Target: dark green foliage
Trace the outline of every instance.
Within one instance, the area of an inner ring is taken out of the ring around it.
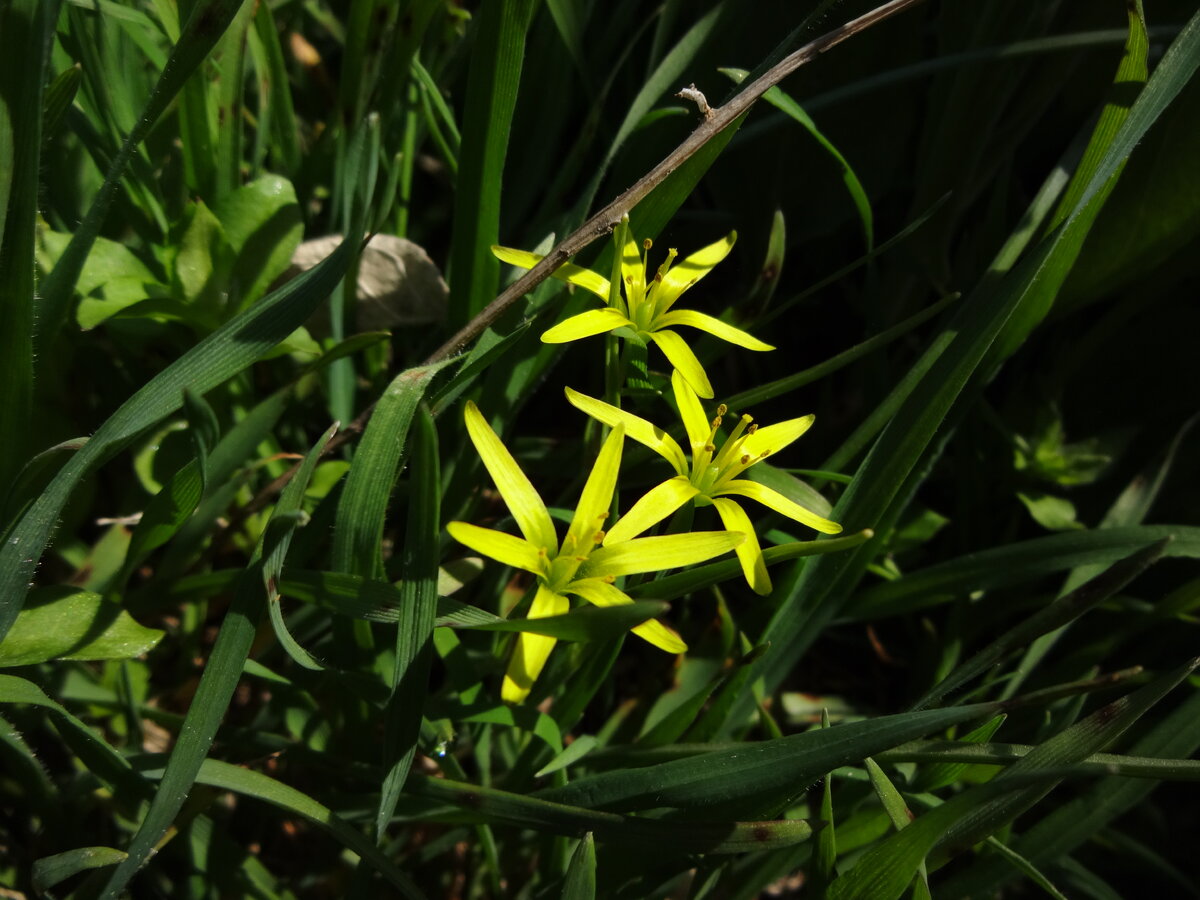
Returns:
[[[1195,357],[1200,219],[1200,18],[1193,3],[925,3],[853,35],[786,79],[665,177],[628,215],[654,272],[671,247],[686,254],[736,230],[734,251],[682,303],[777,345],[754,353],[683,328],[723,404],[766,425],[816,413],[815,427],[752,477],[844,525],[834,537],[747,503],[776,587],[754,595],[736,558],[613,580],[634,602],[528,619],[535,577],[465,550],[445,529],[453,519],[516,534],[518,528],[463,428],[463,403],[474,401],[544,499],[562,534],[605,433],[562,397],[566,385],[659,423],[676,422],[666,359],[613,336],[551,346],[540,335],[600,299],[548,278],[468,345],[433,353],[514,277],[489,245],[546,251],[655,166],[702,123],[694,87],[715,107],[806,42],[872,9],[869,0],[758,3],[558,0],[303,2],[0,1],[0,668],[0,884],[32,896],[688,898],[816,897],[1165,896],[1190,886],[1200,738],[1195,636],[1200,599]],[[559,640],[524,704],[502,704],[499,686],[515,644],[530,634]],[[671,475],[662,458],[626,440],[614,514]],[[381,296],[373,232],[411,240],[400,299]],[[657,617],[690,645],[673,658],[627,632]],[[573,261],[607,276],[622,269],[600,233]],[[686,507],[658,529],[719,529],[712,509]],[[329,255],[301,275],[289,270],[301,241],[327,237]]]

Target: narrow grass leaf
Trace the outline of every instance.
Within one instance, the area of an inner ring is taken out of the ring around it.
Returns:
[[[856,762],[916,737],[996,712],[995,704],[891,715],[766,741],[632,770],[597,774],[580,778],[563,787],[540,791],[540,798],[592,808],[641,809],[659,807],[693,808],[739,801],[749,804],[767,802],[772,808],[784,808],[792,797],[798,796],[825,772]]]
[[[35,0],[14,0],[0,7],[0,318],[5,324],[0,330],[0,435],[0,485],[9,485],[26,460],[34,380],[34,304],[35,242],[43,113],[43,86],[58,3]]]
[[[453,359],[426,366],[405,370],[395,378],[378,401],[365,430],[339,502],[334,534],[332,564],[341,571],[368,577],[378,576],[383,570],[381,548],[388,504],[406,448],[407,435],[415,412],[430,382],[439,370],[453,363]]]
[[[913,783],[913,790],[920,792],[929,792],[953,783],[959,779],[968,767],[967,763],[949,762],[937,762],[919,769]],[[1006,716],[1000,715],[967,733],[953,742],[955,746],[983,744],[990,740],[1005,720]]]
[[[408,517],[403,555],[400,614],[396,634],[396,657],[391,683],[391,695],[384,711],[383,761],[385,772],[376,820],[376,833],[381,838],[394,811],[415,756],[429,684],[433,652],[432,637],[437,613],[440,536],[441,532],[441,483],[436,426],[427,406],[422,405],[417,413],[414,432]]]
[[[1158,678],[1146,686],[1101,708],[1084,719],[1038,746],[994,780],[998,783],[1042,769],[1060,769],[1074,765],[1114,741],[1195,669],[1200,659],[1193,659]],[[1053,788],[1056,780],[1046,784],[1023,788],[1009,795],[993,799],[972,809],[969,813],[956,820],[937,843],[948,850],[970,846],[1029,808]]]
[[[451,290],[450,319],[453,326],[463,325],[493,298],[499,279],[499,262],[492,254],[489,246],[499,243],[500,202],[504,166],[525,53],[526,32],[535,6],[534,0],[501,0],[484,5],[474,17],[474,35],[463,123],[462,152],[460,156],[448,273]]]
[[[168,366],[135,393],[99,427],[84,447],[71,457],[46,488],[25,511],[0,548],[0,640],[7,631],[23,603],[28,586],[61,511],[77,484],[93,469],[133,441],[139,434],[179,408],[185,386],[201,395],[247,367],[292,332],[325,299],[344,273],[352,247],[345,241],[327,259],[221,327]]]
[[[700,852],[717,854],[738,853],[789,846],[808,839],[812,833],[811,825],[802,820],[746,822],[658,821],[593,810],[494,789],[412,774],[407,787],[409,793],[462,806],[490,822],[527,827],[559,834],[581,835],[591,831],[598,841],[635,845],[650,842],[664,851],[680,853]]]
[[[912,706],[916,710],[932,705],[982,674],[1013,652],[1027,646],[1037,637],[1067,624],[1116,593],[1161,558],[1171,539],[1165,538],[1119,561],[1070,593],[1023,620],[989,644],[927,692]]]
[[[1159,541],[1171,539],[1163,552],[1166,557],[1200,558],[1200,527],[1163,525],[1159,526],[1137,526],[1057,534],[992,548],[908,573],[896,581],[881,583],[858,593],[845,612],[850,619],[868,616],[875,618],[902,613],[976,590],[988,590],[1026,582],[1057,572],[1070,570],[1083,565],[1111,565]]]
[[[868,757],[864,762],[873,788],[894,828],[899,831],[909,826],[915,817],[903,797],[877,763]],[[930,896],[926,867],[923,860],[918,867],[913,888],[914,900]]]
[[[965,738],[960,741],[915,741],[881,754],[878,758],[890,762],[916,762],[952,766],[962,769],[976,765],[1009,766],[1028,755],[1035,748],[1031,745],[984,742],[968,743]],[[1080,774],[1121,776],[1127,778],[1188,782],[1200,780],[1200,760],[1181,758],[1161,758],[1124,754],[1092,753],[1072,767]]]
[[[867,251],[871,251],[874,246],[874,221],[870,201],[861,182],[850,164],[834,144],[820,130],[813,119],[797,101],[776,85],[764,93],[762,99],[800,124],[835,161],[841,173],[842,179],[853,202],[862,227]],[[748,74],[746,70],[734,68],[721,68],[721,72],[731,78],[736,84],[740,84]]]

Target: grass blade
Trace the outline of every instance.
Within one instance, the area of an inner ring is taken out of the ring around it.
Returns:
[[[376,820],[376,834],[381,841],[394,811],[415,756],[425,702],[429,691],[429,679],[433,653],[432,638],[436,618],[441,519],[440,512],[441,484],[436,426],[428,408],[423,405],[417,414],[410,481],[411,491],[403,559],[400,614],[396,632],[396,660],[391,682],[391,695],[384,713],[385,728],[383,754],[385,773]]]
[[[412,419],[428,385],[440,369],[454,362],[456,357],[432,365],[406,370],[395,378],[380,398],[366,427],[339,503],[334,535],[332,562],[339,571],[377,578],[383,571],[381,548],[387,509],[393,485],[398,475]]]
[[[957,690],[969,681],[981,675],[1012,652],[1026,646],[1037,637],[1067,624],[1117,592],[1161,558],[1170,540],[1164,539],[1118,562],[1080,587],[1024,620],[991,643],[933,687],[913,705],[914,709],[927,708]]]
[[[484,5],[476,15],[474,45],[472,51],[457,185],[448,277],[450,288],[450,325],[462,325],[484,308],[494,295],[499,281],[500,264],[490,251],[490,246],[499,242],[500,197],[503,171],[523,64],[525,37],[535,4],[532,0],[502,0]]]
[[[5,494],[27,457],[34,374],[33,358],[35,242],[43,116],[42,101],[49,47],[59,4],[34,0],[14,0],[0,7],[0,316],[5,324],[0,330],[0,435],[0,484]]]
[[[809,839],[812,827],[802,820],[747,822],[658,821],[593,810],[499,790],[414,774],[409,777],[408,791],[414,795],[450,802],[476,812],[489,821],[534,828],[560,834],[577,835],[593,832],[597,840],[634,845],[649,841],[666,852],[738,853],[787,846]]]

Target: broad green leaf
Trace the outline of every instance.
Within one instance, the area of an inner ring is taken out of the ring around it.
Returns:
[[[1068,499],[1040,492],[1017,492],[1017,497],[1026,508],[1037,523],[1048,530],[1055,531],[1082,530],[1086,526],[1077,519],[1077,513],[1074,505]]]
[[[31,593],[30,602],[22,611],[0,646],[0,666],[6,667],[35,664],[55,659],[93,660],[130,658],[139,656],[154,647],[165,636],[163,631],[142,626],[118,605],[96,593],[69,586],[39,588]]]
[[[181,301],[215,317],[224,309],[224,293],[233,259],[233,252],[220,221],[204,203],[198,200],[190,206],[185,215],[182,233],[174,250],[171,285],[173,293]]]
[[[264,175],[226,194],[214,211],[234,256],[229,289],[239,308],[244,308],[259,299],[267,289],[287,268],[303,234],[300,210],[294,189],[289,181],[277,175]]]
[[[62,509],[79,481],[149,428],[179,408],[185,386],[201,395],[245,368],[290,333],[322,302],[343,274],[352,248],[344,242],[326,261],[292,281],[259,304],[234,318],[189,350],[131,396],[92,436],[86,445],[67,462],[9,532],[0,552],[0,636],[7,632],[22,605],[30,581]]]
[[[126,857],[125,852],[102,846],[78,848],[38,859],[34,864],[32,874],[32,882],[35,890],[43,894],[59,883],[83,871],[117,864]]]

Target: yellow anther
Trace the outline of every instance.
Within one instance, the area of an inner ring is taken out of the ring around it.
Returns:
[[[593,540],[595,544],[601,544],[603,541],[606,535],[605,531],[601,530],[594,533]]]
[[[728,408],[726,404],[723,403],[718,406],[717,411],[717,416],[724,416],[728,412]]]
[[[747,434],[754,434],[758,429],[758,424],[751,424],[747,430]]]
[[[603,576],[603,579],[606,583],[613,584],[617,577],[611,574],[607,575]]]
[[[750,461],[750,456],[747,454],[745,454],[740,457],[740,462],[743,466],[748,465]]]
[[[722,417],[719,415],[713,419],[711,423],[711,426],[714,431],[721,426],[722,422]]]
[[[608,518],[610,514],[610,511],[606,510],[598,514],[597,519],[602,522]]]
[[[648,238],[643,240],[643,249],[647,250],[651,249],[653,245],[652,240]]]
[[[710,443],[705,445],[704,450],[709,453],[713,453],[716,449],[714,445]]]

